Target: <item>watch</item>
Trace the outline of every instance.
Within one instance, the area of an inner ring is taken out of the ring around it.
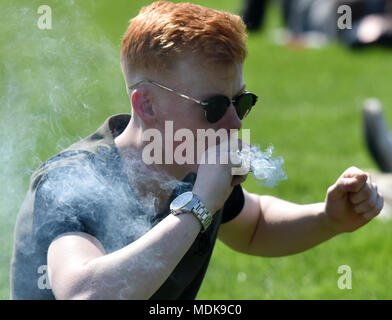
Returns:
[[[204,206],[199,197],[190,191],[189,191],[180,195],[173,200],[170,205],[170,210],[172,214],[177,215],[184,213],[190,213],[194,214],[202,225],[202,233],[208,228],[212,221],[212,216],[205,206]]]

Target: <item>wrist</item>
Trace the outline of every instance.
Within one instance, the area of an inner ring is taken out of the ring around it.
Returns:
[[[206,194],[200,189],[194,187],[192,191],[195,195],[197,195],[203,204],[210,213],[211,215],[215,215],[213,214],[219,209],[216,209],[216,204],[214,204],[214,200],[208,195]]]
[[[188,191],[177,196],[171,203],[170,206],[171,213],[175,215],[179,215],[185,213],[194,215],[199,221],[202,227],[202,232],[206,231],[210,225],[212,221],[212,216],[208,209],[204,204],[198,195],[192,192]]]
[[[331,218],[329,214],[327,214],[326,209],[326,203],[319,203],[318,206],[318,216],[319,216],[321,220],[321,224],[324,230],[326,230],[330,237],[333,237],[341,233],[335,222]]]

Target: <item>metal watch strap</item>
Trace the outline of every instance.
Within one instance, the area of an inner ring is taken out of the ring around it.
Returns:
[[[177,215],[184,213],[192,213],[199,221],[202,226],[201,232],[204,232],[208,228],[212,221],[212,216],[200,199],[197,195],[192,192],[188,191],[180,195],[171,202],[170,209],[172,214]],[[181,199],[180,197],[189,197],[191,194],[192,200]],[[181,201],[190,201],[186,204],[182,205]],[[174,203],[179,200],[180,203]]]
[[[202,203],[199,198],[195,195],[193,196],[197,198],[197,202],[195,207],[194,205],[191,210],[192,213],[197,217],[201,224],[203,229],[202,228],[202,232],[203,232],[208,228],[212,221],[212,217],[211,215],[207,209]]]

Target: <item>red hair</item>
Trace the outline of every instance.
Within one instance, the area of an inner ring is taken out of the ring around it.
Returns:
[[[239,16],[226,12],[215,10],[189,3],[173,3],[165,1],[159,1],[142,8],[138,15],[132,19],[122,41],[121,59],[126,72],[131,73],[139,71],[168,69],[173,67],[173,63],[182,56],[193,54],[201,59],[201,61],[226,63],[243,62],[246,56],[246,27],[242,20]]]

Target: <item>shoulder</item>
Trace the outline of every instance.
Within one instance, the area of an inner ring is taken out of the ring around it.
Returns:
[[[76,171],[79,167],[79,170],[84,163],[88,162],[88,159],[92,157],[91,153],[81,150],[71,150],[69,151],[64,151],[52,157],[46,161],[32,174],[30,187],[33,191],[37,190],[42,183],[48,180],[54,180],[59,177],[59,174],[63,174],[67,172],[71,173]]]

